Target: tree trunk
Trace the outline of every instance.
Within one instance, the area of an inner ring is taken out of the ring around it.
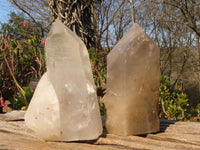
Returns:
[[[199,41],[199,37],[196,33],[196,44],[197,54],[198,54],[197,58],[198,64],[197,62],[198,68],[197,66],[198,69],[198,73],[197,71],[198,77],[198,83],[199,81],[198,88],[200,93],[200,52]]]
[[[199,41],[199,37],[200,36],[196,35],[196,50],[197,48],[198,60],[197,58],[198,62],[197,65],[198,63],[198,68],[199,80],[200,83],[200,52]]]
[[[89,0],[50,0],[49,2],[49,6],[51,11],[54,18],[55,19],[59,19],[68,27],[78,35],[83,41],[88,49],[94,47],[95,47],[95,43],[94,34],[95,33],[92,21],[92,5],[96,2]]]
[[[92,4],[94,5],[91,5],[92,18],[92,22],[94,31],[94,36],[93,38],[95,43],[94,47],[96,52],[98,53],[101,48],[100,38],[99,33],[99,14],[101,11],[100,12],[99,8],[101,4],[101,0],[99,1],[97,1]]]

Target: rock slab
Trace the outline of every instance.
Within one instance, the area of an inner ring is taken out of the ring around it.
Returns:
[[[107,58],[107,93],[105,97],[105,104],[107,111],[106,126],[108,133],[127,136],[128,135],[136,135],[150,133],[159,131],[159,123],[158,110],[159,96],[160,74],[160,51],[154,42],[143,30],[138,24],[134,24],[127,32],[123,37],[112,50],[109,54]]]
[[[162,149],[167,150],[200,150],[200,126],[198,122],[186,122],[178,121],[160,120],[161,133],[153,134],[148,134],[144,137],[136,136],[130,136],[124,137],[111,134],[105,134],[93,143],[91,141],[87,142],[88,141],[82,142],[46,142],[43,140],[37,138],[34,133],[27,129],[25,125],[24,121],[5,121],[0,119],[0,149],[3,150],[143,150],[141,149],[149,150],[158,150]]]
[[[83,42],[77,36],[58,20],[53,25],[46,39],[47,67],[47,73],[45,73],[39,82],[25,116],[25,124],[31,129],[40,137],[46,140],[57,141],[66,141],[89,140],[97,139],[102,134],[102,126],[98,102],[97,99],[96,92],[92,75],[91,65],[89,59],[87,50]]]

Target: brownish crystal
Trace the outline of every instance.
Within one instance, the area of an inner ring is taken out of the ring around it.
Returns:
[[[121,135],[136,135],[150,133],[159,131],[158,105],[159,99],[160,71],[160,51],[154,42],[143,30],[138,24],[134,24],[127,32],[123,37],[117,44],[109,54],[107,58],[107,93],[105,99],[105,103],[107,111],[106,126],[108,132],[111,133]]]

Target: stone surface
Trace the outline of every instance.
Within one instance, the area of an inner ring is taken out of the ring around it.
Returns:
[[[47,73],[45,73],[39,82],[25,116],[25,120],[26,124],[30,129],[34,130],[36,134],[46,140],[61,141],[91,140],[96,139],[102,134],[102,126],[99,108],[93,79],[92,72],[87,50],[83,42],[72,32],[58,20],[53,25],[47,37],[46,42],[47,64]]]
[[[189,122],[177,121],[161,120],[160,128],[161,126],[161,132],[156,134],[149,134],[145,137],[135,136],[128,136],[126,137],[109,134],[102,134],[105,136],[100,137],[97,141],[73,142],[46,142],[43,140],[37,138],[34,133],[27,129],[25,125],[24,121],[5,121],[0,119],[0,149],[3,150],[143,150],[143,149],[147,150],[151,149],[152,150],[158,150],[162,149],[167,150],[200,150],[200,126],[198,122]]]
[[[19,120],[24,120],[24,116],[26,112],[27,111],[17,110],[13,110],[15,111],[11,111],[4,114],[0,114],[0,120],[12,121]]]
[[[158,105],[159,99],[160,71],[159,63],[160,53],[159,49],[153,41],[142,29],[138,24],[134,24],[127,32],[123,37],[117,44],[109,54],[107,58],[107,93],[105,97],[105,103],[107,111],[106,126],[108,132],[119,135],[134,135],[150,133],[159,131]]]

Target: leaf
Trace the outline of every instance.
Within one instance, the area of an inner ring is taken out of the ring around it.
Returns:
[[[25,96],[28,103],[30,102],[34,92],[32,89],[33,88],[27,87],[23,87],[24,93],[25,91]]]
[[[11,41],[10,43],[13,49],[14,49],[18,46],[17,45],[16,41]]]
[[[1,54],[0,57],[0,59],[4,59],[4,54]]]
[[[19,61],[22,65],[24,62],[24,58],[22,57],[20,57]]]

